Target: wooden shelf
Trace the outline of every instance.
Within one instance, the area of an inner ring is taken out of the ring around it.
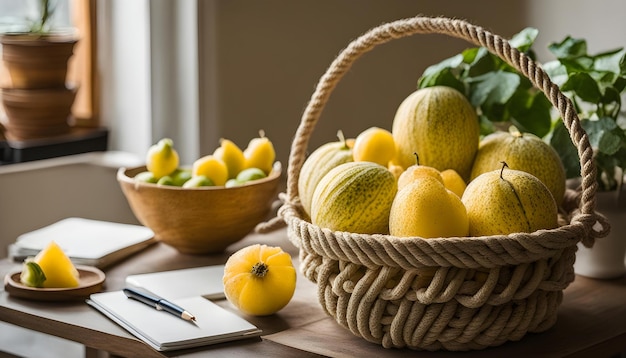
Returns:
[[[108,130],[105,128],[73,128],[69,134],[47,138],[28,140],[23,141],[7,139],[0,139],[0,165],[10,164],[50,158],[83,153],[97,151],[103,151],[107,150],[108,144]]]

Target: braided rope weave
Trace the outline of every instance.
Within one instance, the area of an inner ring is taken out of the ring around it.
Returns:
[[[279,210],[277,219],[287,224],[288,237],[300,250],[301,269],[305,276],[318,285],[318,299],[326,312],[354,334],[387,347],[405,347],[430,350],[469,350],[498,345],[510,340],[519,340],[528,332],[541,332],[555,324],[557,308],[562,300],[562,292],[574,278],[573,267],[577,242],[592,245],[596,238],[605,235],[608,228],[606,221],[595,213],[596,174],[591,147],[571,102],[536,64],[502,38],[461,20],[418,16],[381,25],[367,32],[349,44],[332,63],[320,80],[304,112],[293,142],[289,159],[287,193],[280,196],[284,203]],[[424,33],[438,33],[460,38],[486,48],[517,69],[545,94],[561,115],[580,157],[582,182],[580,192],[568,191],[559,220],[561,225],[557,229],[490,237],[423,239],[335,232],[312,225],[304,214],[299,201],[297,183],[305,157],[309,138],[332,91],[356,59],[376,46],[398,38]],[[600,222],[601,229],[593,230],[595,222]]]

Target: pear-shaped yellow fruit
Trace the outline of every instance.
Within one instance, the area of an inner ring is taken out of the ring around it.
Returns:
[[[55,241],[51,241],[46,248],[37,254],[33,260],[33,262],[37,263],[45,275],[46,279],[43,283],[42,287],[47,288],[68,288],[77,287],[79,284],[79,273],[69,258],[58,245]]]
[[[243,153],[245,158],[244,168],[258,168],[264,171],[267,176],[271,172],[276,155],[274,147],[272,143],[265,135],[264,131],[260,130],[259,134],[260,136],[251,140]]]
[[[481,141],[472,169],[471,176],[472,180],[483,173],[499,169],[502,161],[506,162],[511,169],[520,170],[527,172],[537,177],[548,187],[558,205],[562,202],[565,191],[566,175],[564,167],[557,152],[547,143],[540,138],[529,133],[521,133],[517,131],[508,132],[500,131],[488,135]]]
[[[157,180],[164,176],[169,175],[177,169],[179,164],[179,157],[177,152],[174,148],[174,145],[172,140],[168,138],[163,138],[156,144],[151,146],[148,151],[146,157],[146,166],[148,171],[150,171]]]
[[[469,223],[466,210],[460,198],[453,192],[445,188],[441,181],[431,176],[424,176],[415,179],[398,192],[392,204],[389,220],[389,230],[391,235],[402,237],[419,237],[426,238],[449,237],[463,237],[469,234]]]
[[[426,176],[434,178],[444,184],[444,181],[440,171],[432,167],[419,164],[419,158],[417,154],[415,154],[416,159],[416,163],[412,165],[402,172],[398,178],[398,190],[400,190],[415,180]]]
[[[463,195],[462,200],[467,210],[470,224],[470,236],[505,235],[521,232],[529,233],[542,229],[552,229],[557,227],[557,204],[548,188],[536,177],[524,171],[509,169],[503,164],[503,168],[482,174],[469,183]]]
[[[217,158],[221,160],[226,164],[228,171],[228,178],[231,179],[236,177],[240,171],[244,169],[245,162],[245,158],[243,152],[233,141],[226,139],[222,138],[220,141],[220,146],[214,151],[213,155]]]

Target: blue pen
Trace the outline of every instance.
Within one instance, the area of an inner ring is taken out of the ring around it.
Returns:
[[[165,299],[146,291],[132,288],[124,288],[123,291],[125,295],[129,298],[134,299],[145,304],[153,307],[158,310],[162,310],[177,316],[185,320],[195,321],[196,317],[181,307]]]

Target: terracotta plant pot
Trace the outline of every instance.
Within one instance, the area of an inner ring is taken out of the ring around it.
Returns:
[[[55,136],[67,133],[70,129],[68,121],[76,93],[76,88],[68,89],[64,87],[52,89],[28,89],[8,88],[2,89],[2,100],[8,120],[6,124],[7,130],[7,139],[18,140],[25,140]]]
[[[50,35],[10,34],[1,36],[0,41],[2,45],[3,60],[11,79],[13,88],[54,88],[65,87],[69,59],[72,55],[77,38],[69,35]]]

